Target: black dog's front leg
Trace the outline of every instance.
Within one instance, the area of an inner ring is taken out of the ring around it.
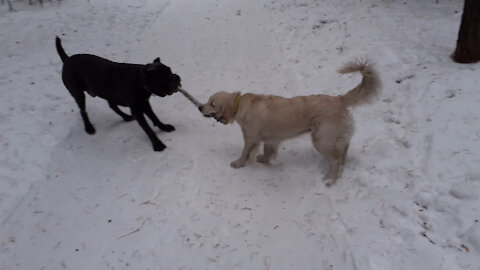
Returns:
[[[153,130],[151,129],[146,120],[144,116],[144,112],[142,108],[140,107],[132,107],[132,113],[135,118],[139,124],[147,134],[151,141],[153,146],[154,151],[163,151],[166,147],[157,137]]]
[[[162,123],[155,114],[152,109],[148,100],[147,100],[144,105],[144,111],[146,115],[150,118],[154,125],[155,126],[159,127],[162,131],[170,132],[175,130],[174,126],[172,125]]]

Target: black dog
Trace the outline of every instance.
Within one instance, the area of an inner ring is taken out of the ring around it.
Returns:
[[[144,65],[113,62],[95,55],[83,54],[74,55],[69,57],[65,52],[58,37],[56,37],[56,48],[63,62],[62,80],[78,105],[85,125],[85,131],[89,134],[95,134],[95,129],[91,123],[85,110],[85,97],[84,90],[94,97],[98,96],[107,100],[110,108],[118,114],[126,121],[136,120],[144,130],[152,142],[154,151],[163,151],[166,147],[157,137],[146,121],[144,113],[150,118],[154,125],[165,131],[170,132],[174,130],[173,126],[161,122],[154,113],[149,103],[149,98],[153,94],[163,97],[176,93],[181,85],[179,76],[173,73],[169,67],[161,63],[159,58],[154,59],[153,63]],[[128,115],[119,109],[117,105],[130,107],[132,115]]]

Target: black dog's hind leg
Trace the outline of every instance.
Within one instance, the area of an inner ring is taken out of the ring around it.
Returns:
[[[170,132],[175,130],[174,126],[172,125],[162,123],[155,114],[152,109],[148,100],[144,103],[144,111],[146,115],[150,118],[154,125],[155,126],[159,127],[162,131]]]
[[[135,118],[131,115],[129,115],[121,111],[116,104],[115,104],[110,101],[108,103],[111,109],[123,118],[123,120],[128,122],[134,120]]]
[[[69,89],[69,91],[75,100],[80,109],[80,112],[84,122],[85,130],[88,134],[92,135],[95,133],[95,129],[93,125],[91,123],[86,112],[85,107],[85,95],[83,91],[79,90]]]
[[[138,106],[136,107],[132,107],[132,113],[136,120],[146,133],[150,139],[152,143],[154,151],[163,151],[166,147],[157,137],[153,130],[151,129],[146,120],[143,114],[144,114],[143,108]]]

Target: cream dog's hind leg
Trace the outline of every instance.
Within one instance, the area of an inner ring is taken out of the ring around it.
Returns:
[[[349,125],[344,129],[348,132],[336,132],[332,130],[331,126],[323,125],[313,129],[311,136],[314,147],[322,154],[329,164],[329,169],[324,178],[327,182],[327,186],[334,184],[341,175],[343,166],[346,158],[349,143],[351,136]]]

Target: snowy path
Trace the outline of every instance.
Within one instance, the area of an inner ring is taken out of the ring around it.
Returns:
[[[480,168],[480,137],[478,85],[479,65],[455,65],[447,58],[454,45],[462,1],[419,1],[396,3],[392,1],[185,1],[165,1],[143,0],[133,6],[129,1],[66,1],[59,7],[52,5],[40,10],[29,9],[14,15],[1,12],[0,23],[12,26],[0,30],[1,49],[0,94],[0,269],[356,269],[360,270],[413,269],[480,269]],[[240,131],[237,125],[225,127],[204,118],[180,94],[165,99],[152,98],[153,107],[162,121],[173,124],[178,129],[173,133],[157,133],[168,147],[163,153],[154,153],[147,137],[136,123],[124,123],[99,99],[87,98],[87,110],[98,132],[93,136],[85,135],[78,109],[60,81],[60,61],[54,48],[53,37],[63,33],[63,44],[68,54],[91,52],[119,61],[147,62],[158,56],[182,77],[184,87],[203,102],[212,93],[219,90],[267,93],[288,96],[324,93],[335,95],[344,92],[358,82],[359,76],[340,76],[334,72],[343,63],[359,56],[368,56],[376,61],[384,84],[383,92],[376,102],[353,110],[357,130],[352,142],[343,178],[329,189],[321,181],[328,165],[312,147],[308,136],[283,143],[275,165],[264,166],[251,161],[248,167],[236,171],[227,165],[238,156],[242,146]],[[26,18],[35,23],[24,28]]]

